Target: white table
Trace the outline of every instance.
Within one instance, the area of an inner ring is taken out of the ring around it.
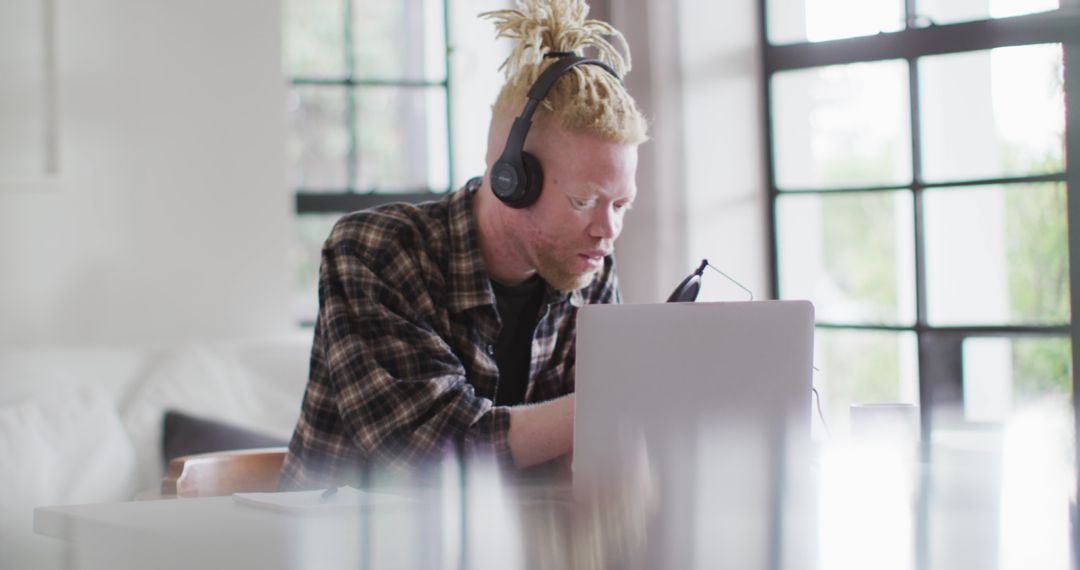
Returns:
[[[608,561],[631,552],[638,562],[664,550],[665,528],[646,525],[641,494],[617,494],[599,509],[584,509],[560,489],[508,487],[496,480],[473,477],[435,492],[424,492],[406,506],[385,503],[341,515],[298,516],[234,504],[232,497],[148,501],[40,508],[35,511],[35,531],[68,542],[70,570],[181,569],[333,569],[488,568],[568,568],[583,560]],[[935,442],[934,463],[902,463],[876,446],[826,449],[806,485],[788,490],[786,498],[812,497],[815,504],[807,525],[807,517],[778,513],[784,542],[755,539],[748,525],[763,507],[753,500],[740,505],[714,493],[718,479],[702,476],[693,500],[707,506],[691,524],[695,534],[694,551],[683,556],[688,564],[651,564],[655,567],[714,568],[718,567],[799,569],[1024,568],[1067,569],[1069,557],[1069,501],[1044,465],[1008,461],[1015,446],[1007,446],[1005,454],[956,441]],[[1031,456],[1030,444],[1015,449]]]
[[[491,479],[478,476],[467,485],[451,484],[442,489],[389,491],[407,496],[407,501],[381,501],[342,512],[306,514],[285,513],[238,504],[230,497],[155,500],[105,504],[47,507],[35,509],[35,532],[67,542],[70,570],[179,569],[190,570],[196,568],[319,570],[345,569],[486,568],[566,567],[573,548],[567,545],[570,538],[563,525],[569,502],[569,489],[556,487],[506,487]]]
[[[439,505],[421,503],[411,506],[363,508],[344,513],[309,516],[277,512],[236,504],[230,496],[209,498],[143,501],[122,503],[39,508],[35,512],[35,532],[68,542],[70,569],[178,569],[209,568],[250,569],[421,568],[455,566],[462,550],[444,542]]]

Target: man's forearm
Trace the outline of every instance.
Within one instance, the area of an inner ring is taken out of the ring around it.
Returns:
[[[569,395],[546,402],[510,408],[510,418],[509,442],[515,465],[520,468],[533,466],[561,456],[571,451],[573,443],[574,395]]]

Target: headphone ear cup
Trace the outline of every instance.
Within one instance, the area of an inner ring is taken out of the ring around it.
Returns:
[[[539,198],[543,185],[543,171],[540,162],[535,156],[524,151],[521,156],[525,172],[525,180],[523,181],[524,191],[520,201],[515,207],[524,208],[534,203]]]
[[[522,186],[523,182],[522,178],[524,174],[517,169],[512,162],[500,158],[494,165],[490,177],[490,182],[493,192],[499,200],[509,205],[513,206],[523,193]]]

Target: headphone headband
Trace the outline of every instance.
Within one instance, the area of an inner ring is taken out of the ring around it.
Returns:
[[[528,98],[538,102],[542,100],[554,84],[560,77],[574,68],[583,65],[595,65],[603,69],[621,82],[621,79],[613,68],[605,62],[597,59],[572,55],[570,56],[559,56],[555,62],[542,72],[528,93]]]
[[[559,58],[542,72],[527,94],[527,100],[521,115],[514,120],[503,153],[493,167],[490,181],[493,191],[503,202],[512,207],[521,208],[526,207],[536,200],[542,186],[542,172],[536,159],[523,151],[526,136],[532,124],[532,118],[538,106],[559,78],[580,65],[595,65],[603,69],[622,83],[622,80],[611,66],[601,60],[573,55],[552,55]]]

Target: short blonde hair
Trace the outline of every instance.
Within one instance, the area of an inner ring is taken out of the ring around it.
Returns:
[[[509,118],[519,115],[523,108],[528,90],[553,59],[545,59],[544,54],[550,52],[572,52],[602,60],[623,77],[631,70],[631,58],[625,39],[619,31],[605,22],[585,19],[590,6],[583,0],[517,0],[515,9],[493,11],[480,14],[494,22],[498,37],[518,40],[511,53],[499,69],[505,71],[507,79],[493,106],[493,120]],[[552,121],[566,131],[594,135],[608,142],[636,145],[648,140],[647,120],[620,81],[598,66],[584,65],[573,69],[556,82],[534,115],[534,122]],[[621,53],[605,36],[618,40],[626,54]],[[586,48],[592,48],[596,54],[581,53]]]

